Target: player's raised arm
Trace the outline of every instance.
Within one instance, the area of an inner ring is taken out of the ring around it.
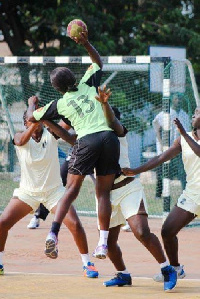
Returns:
[[[131,176],[139,174],[150,170],[169,160],[170,160],[176,156],[181,152],[180,137],[179,138],[175,140],[173,145],[167,150],[161,154],[151,159],[150,160],[139,167],[133,169],[127,168],[123,168],[122,170],[123,174],[127,176]]]
[[[117,135],[118,137],[122,137],[126,135],[125,129],[115,115],[115,114],[112,108],[108,102],[108,100],[112,93],[111,93],[110,89],[107,89],[105,85],[102,90],[99,86],[98,90],[98,94],[95,98],[102,104],[103,111],[107,121],[109,127],[113,129]]]
[[[33,113],[37,108],[38,110],[38,98],[37,96],[33,96],[29,98],[28,101],[28,106],[29,104],[27,111],[27,117],[28,121],[35,122],[37,121],[33,115]]]
[[[195,140],[190,137],[185,130],[180,121],[177,117],[174,121],[175,124],[180,133],[184,138],[195,154],[199,157],[200,157],[200,145],[196,142],[195,141]]]
[[[103,64],[100,56],[98,52],[91,44],[88,40],[88,31],[86,30],[81,33],[80,33],[78,38],[76,37],[73,38],[73,39],[76,43],[81,44],[84,46],[88,53],[93,63],[96,63],[101,69],[103,66]]]

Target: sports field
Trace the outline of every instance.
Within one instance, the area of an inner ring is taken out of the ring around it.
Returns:
[[[128,270],[130,271],[133,279],[133,283],[132,287],[120,287],[107,288],[102,285],[104,280],[110,279],[114,275],[115,270],[109,259],[103,260],[92,259],[99,271],[100,275],[99,279],[90,279],[82,277],[82,265],[78,251],[70,234],[63,226],[61,230],[59,242],[59,256],[57,260],[47,259],[43,252],[45,239],[51,223],[52,218],[51,214],[45,222],[41,222],[40,228],[35,230],[28,230],[26,227],[32,215],[29,215],[21,221],[10,231],[6,248],[4,261],[5,271],[5,275],[0,277],[0,286],[1,284],[0,298],[26,299],[31,298],[53,298],[57,299],[62,298],[106,298],[104,299],[121,298],[154,298],[158,297],[163,298],[200,298],[200,282],[199,259],[200,248],[198,227],[186,228],[180,232],[179,236],[180,248],[180,262],[185,265],[185,270],[187,275],[185,279],[178,282],[177,286],[172,292],[172,294],[164,293],[162,283],[157,283],[153,281],[151,277],[155,274],[159,272],[159,267],[152,257],[147,251],[134,237],[131,232],[121,232],[120,239],[120,244]],[[94,249],[98,240],[98,234],[96,228],[96,217],[81,217],[84,226],[87,234],[90,252]],[[161,220],[157,219],[150,219],[150,227],[160,238],[160,228],[162,224]]]

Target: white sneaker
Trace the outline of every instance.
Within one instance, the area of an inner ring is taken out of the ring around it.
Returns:
[[[121,229],[126,232],[131,232],[131,228],[130,228],[129,224],[126,224],[124,227],[123,225]]]
[[[174,266],[175,271],[176,269],[177,274],[177,278],[180,279],[182,279],[186,276],[186,272],[185,274],[183,267],[185,266],[181,265],[176,267]],[[154,276],[153,275],[153,280],[157,282],[164,282],[164,278],[162,274],[163,273],[160,273],[158,274]]]
[[[35,215],[30,221],[30,222],[27,226],[27,228],[31,229],[35,229],[39,227],[40,223],[40,219],[38,217],[37,219]]]
[[[104,245],[97,246],[94,251],[93,253],[93,257],[95,257],[101,259],[105,259],[107,255],[108,251],[108,246],[103,244]]]

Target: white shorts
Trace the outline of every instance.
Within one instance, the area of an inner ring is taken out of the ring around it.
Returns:
[[[120,188],[116,189],[111,192],[110,201],[111,199],[112,212],[110,222],[110,228],[126,224],[126,219],[127,219],[134,215],[137,215],[138,213],[141,201],[143,200],[145,209],[148,215],[148,211],[146,199],[143,187],[141,183],[139,178],[135,178],[133,181],[126,185]],[[99,225],[98,223],[98,227],[99,229]]]
[[[38,208],[40,203],[42,203],[50,212],[52,208],[57,205],[58,201],[60,200],[64,193],[66,189],[61,185],[59,186],[54,188],[46,192],[30,192],[22,188],[16,188],[13,193],[13,197],[17,197],[22,201],[29,205],[33,210],[34,211]]]
[[[184,190],[180,197],[178,198],[177,205],[179,208],[183,208],[182,209],[192,213],[193,214],[198,216],[199,218],[200,216],[200,204],[196,203],[195,200],[199,198],[199,195],[193,194]]]

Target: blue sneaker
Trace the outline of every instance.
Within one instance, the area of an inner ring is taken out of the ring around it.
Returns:
[[[127,286],[125,285],[129,286],[132,285],[132,279],[130,274],[117,273],[115,277],[112,279],[103,283],[104,286],[108,287],[113,286],[117,286],[121,287],[122,286]]]
[[[161,271],[164,277],[164,291],[169,291],[173,289],[176,285],[177,281],[177,273],[173,267],[169,265],[170,266],[167,266],[161,269]]]
[[[182,265],[178,265],[180,266],[174,266],[172,267],[176,270],[177,274],[177,279],[183,279],[186,275],[185,271],[184,270],[184,266]],[[160,273],[153,276],[153,280],[157,282],[164,282],[164,275],[163,277],[162,272],[160,272]]]
[[[3,275],[4,273],[4,269],[3,265],[0,264],[0,275]]]
[[[87,266],[83,266],[84,274],[85,277],[92,278],[98,278],[98,276],[99,274],[97,269],[95,268],[94,263],[88,262]]]

